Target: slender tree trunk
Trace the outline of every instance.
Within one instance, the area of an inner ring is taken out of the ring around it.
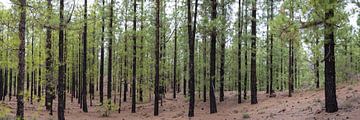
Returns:
[[[176,71],[177,67],[177,27],[178,27],[177,23],[178,25],[177,20],[177,12],[175,14],[175,28],[174,33],[175,31],[174,36],[174,66],[173,70],[174,68],[173,73],[173,97],[174,99],[176,98],[177,78],[176,80],[177,74],[177,69]],[[175,11],[177,11],[177,4],[177,0],[175,0]]]
[[[216,57],[216,29],[214,26],[211,31],[211,43],[210,50],[211,48],[210,55],[210,96],[210,113],[217,113],[216,100],[215,95],[215,91],[214,84],[215,86],[215,81]],[[217,1],[216,0],[212,0],[211,3],[211,9],[212,7],[211,16],[211,20],[214,21],[217,19],[217,13],[216,9],[217,5]]]
[[[108,57],[109,57],[108,60],[108,76],[107,93],[107,97],[109,101],[111,100],[112,92],[112,44],[113,40],[112,39],[114,38],[113,33],[113,15],[114,9],[113,11],[114,5],[114,0],[111,0],[110,7],[110,17],[109,28],[110,32],[109,37],[110,35],[108,49],[109,54]]]
[[[18,75],[17,96],[17,108],[16,115],[17,119],[23,120],[24,118],[24,98],[23,100],[24,94],[24,88],[25,70],[25,62],[26,64],[25,57],[25,44],[26,20],[26,0],[19,0],[20,4],[20,12],[19,31],[19,37],[20,41],[18,55],[19,60],[18,67],[19,71]]]
[[[338,111],[338,107],[336,97],[336,81],[335,62],[335,50],[334,52],[335,46],[335,37],[334,33],[335,29],[334,24],[329,22],[328,20],[333,18],[334,16],[334,8],[329,8],[325,13],[325,29],[324,27],[325,33],[324,51],[325,70],[324,69],[325,77],[325,104],[326,112],[330,113]],[[337,0],[330,0],[328,4],[336,4]]]
[[[84,16],[84,20],[85,20],[83,28],[83,34],[82,38],[83,42],[83,58],[82,69],[83,67],[82,74],[82,104],[83,112],[88,112],[87,103],[87,0],[84,0],[84,9],[85,7]]]
[[[52,0],[47,0],[47,10],[49,14],[48,13],[47,19],[48,19],[47,23],[49,26],[47,26],[46,31],[46,69],[46,80],[45,93],[46,91],[45,105],[47,110],[50,111],[50,115],[52,115],[52,102],[54,98],[54,94],[53,71],[52,45],[52,31],[50,27],[50,21],[52,12]]]
[[[124,78],[125,76],[124,85],[124,92],[123,90],[124,94],[123,101],[126,102],[127,100],[128,84],[128,68],[127,64],[128,60],[127,55],[127,43],[128,45],[127,40],[128,38],[126,34],[125,36],[125,42],[124,40],[125,44],[124,42],[125,45],[124,50],[125,48],[124,52],[125,50],[124,64],[125,70],[125,74]],[[126,0],[125,13],[126,14],[128,14],[128,1]],[[127,17],[125,17],[125,32],[127,32]]]
[[[251,30],[252,35],[251,50],[251,104],[257,104],[257,84],[256,67],[256,34],[256,4],[257,0],[253,0],[255,1],[252,1],[252,9]]]
[[[320,72],[319,67],[320,60],[319,62],[319,57],[318,56],[320,55],[315,55],[316,59],[315,61],[315,65],[314,69],[315,67],[315,72],[316,80],[315,78],[316,88],[319,88],[320,86],[320,75],[319,70]],[[319,41],[317,37],[315,42],[316,46],[319,44]]]
[[[144,77],[144,61],[143,63],[144,59],[144,53],[143,49],[144,45],[144,35],[141,35],[140,42],[141,42],[140,45],[141,43],[140,52],[140,68],[141,70],[140,75],[140,79],[139,83],[141,87],[140,86],[139,91],[140,97],[139,98],[140,102],[143,102],[143,88],[142,88]],[[144,0],[141,0],[141,24],[140,28],[141,30],[139,31],[143,32],[144,26]]]
[[[224,101],[224,79],[225,79],[224,77],[225,73],[224,69],[225,65],[225,46],[226,40],[225,33],[224,33],[226,29],[224,28],[226,24],[226,23],[223,23],[222,31],[221,32],[221,38],[220,47],[221,51],[220,56],[220,95],[219,93],[220,102]],[[225,4],[224,0],[222,0],[221,7],[222,14],[223,20],[223,22],[227,21],[226,20],[226,17]]]
[[[270,90],[270,97],[272,97],[274,92],[273,87],[273,66],[274,68],[273,61],[273,35],[274,34],[270,33],[270,86],[269,84]],[[270,0],[270,20],[273,20],[273,9],[274,1],[272,0]]]
[[[154,110],[154,115],[157,116],[158,116],[159,112],[159,71],[160,73],[159,68],[159,53],[160,35],[160,0],[156,0],[156,25],[155,40],[156,40],[155,43],[155,75],[155,93]]]
[[[207,92],[206,88],[207,74],[207,69],[206,65],[207,63],[206,58],[207,60],[207,53],[206,55],[207,51],[207,42],[206,38],[207,38],[204,34],[203,41],[203,82],[204,80],[203,85],[203,102],[206,102],[207,98],[206,97],[206,90]]]
[[[244,72],[245,70],[244,85],[244,97],[245,101],[247,99],[247,95],[248,81],[248,75],[249,77],[248,72],[249,74],[248,67],[248,40],[246,37],[244,45],[245,49],[245,54],[244,52],[245,56],[244,57],[245,61],[244,62],[245,68]],[[244,0],[244,4],[243,2],[245,10],[245,15],[244,19],[245,17],[244,33],[247,34],[248,34],[247,28],[248,26],[248,0]]]
[[[134,3],[133,4],[134,10],[133,8],[134,12],[133,27],[133,33],[134,31],[133,36],[133,67],[132,65],[133,70],[132,72],[133,76],[131,77],[133,77],[132,84],[132,107],[131,111],[132,113],[136,113],[136,0],[133,0]]]
[[[104,44],[105,40],[104,42],[105,32],[105,0],[102,0],[102,27],[101,40],[100,57],[100,75],[99,82],[100,80],[99,86],[100,90],[99,95],[100,93],[100,104],[103,104],[103,99],[104,91],[103,93],[104,85],[104,58],[105,60],[104,56],[105,52],[104,54]]]
[[[237,74],[238,73],[237,87],[238,97],[238,101],[236,101],[240,104],[242,102],[241,99],[241,78],[242,80],[241,74],[242,76],[241,69],[242,71],[241,64],[241,55],[242,47],[241,49],[242,45],[242,32],[243,18],[242,14],[243,12],[241,2],[241,0],[239,0],[238,5],[239,5],[238,18],[238,23],[239,21],[238,26],[238,70]],[[244,3],[244,0],[243,1]]]
[[[59,68],[58,73],[59,71],[58,80],[58,87],[57,85],[58,92],[57,90],[58,96],[58,119],[61,120],[65,120],[64,114],[65,104],[65,79],[64,81],[65,75],[65,68],[64,63],[65,65],[64,56],[64,0],[60,0],[60,18],[59,41],[59,62]]]

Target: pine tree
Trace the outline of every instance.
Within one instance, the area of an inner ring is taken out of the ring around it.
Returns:
[[[65,104],[65,82],[64,78],[65,78],[64,53],[64,15],[64,0],[60,0],[60,22],[59,27],[60,25],[59,34],[59,55],[59,67],[58,83],[58,87],[57,85],[58,93],[58,119],[61,120],[65,120],[64,114]]]
[[[155,28],[156,26],[155,37],[156,37],[155,40],[156,40],[155,43],[155,89],[154,94],[155,92],[154,110],[154,116],[158,116],[159,112],[159,80],[159,61],[160,61],[159,57],[159,53],[160,35],[160,0],[157,0],[155,1],[156,7],[155,6],[156,12],[156,21]]]
[[[216,56],[216,28],[214,25],[211,31],[211,41],[210,50],[211,48],[210,55],[210,96],[210,113],[217,113],[216,101],[215,96],[215,80]],[[216,0],[212,0],[211,3],[211,9],[212,7],[211,14],[211,20],[214,21],[217,19],[217,12],[216,10],[217,6],[217,2]]]
[[[18,67],[19,73],[18,71],[17,94],[17,108],[16,115],[17,119],[23,120],[24,118],[24,88],[25,70],[25,62],[26,64],[25,57],[25,44],[26,20],[26,0],[19,0],[20,4],[20,12],[19,31],[19,37],[20,41],[18,54],[19,64],[18,62]]]
[[[257,84],[256,67],[256,34],[256,2],[258,1],[254,0],[252,3],[252,11],[251,28],[252,39],[251,44],[251,104],[257,104]]]

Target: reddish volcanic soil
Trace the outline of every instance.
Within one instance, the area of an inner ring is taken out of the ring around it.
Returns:
[[[293,97],[287,97],[287,92],[277,92],[276,97],[270,98],[262,91],[258,93],[258,104],[254,105],[251,105],[249,99],[240,104],[237,104],[237,99],[236,92],[231,91],[225,92],[225,102],[219,102],[217,98],[218,113],[214,114],[209,114],[209,102],[202,102],[202,100],[196,96],[195,117],[191,118],[187,118],[188,107],[188,103],[181,93],[179,94],[177,99],[173,101],[171,91],[167,95],[162,106],[159,108],[160,116],[153,116],[153,102],[137,103],[137,113],[131,113],[131,98],[128,97],[128,102],[122,102],[121,113],[115,111],[111,113],[109,117],[102,117],[101,106],[98,106],[98,97],[96,94],[94,105],[96,106],[88,106],[89,112],[87,113],[82,112],[75,98],[73,103],[71,102],[69,93],[66,102],[65,118],[69,120],[120,120],[146,120],[151,119],[158,120],[181,119],[208,120],[237,120],[242,119],[261,120],[265,119],[282,120],[312,120],[333,119],[340,120],[345,119],[360,120],[360,84],[359,79],[349,85],[350,83],[338,85],[337,92],[339,111],[335,113],[326,113],[324,109],[324,91],[321,89],[316,90],[298,91],[294,92]],[[57,119],[57,102],[55,99],[54,108],[54,115],[50,116],[43,106],[39,106],[39,103],[35,102],[33,106],[26,102],[25,107],[25,115],[27,119],[38,119],[42,120]],[[11,109],[9,116],[11,118],[15,116],[16,110],[16,101],[14,96],[12,101],[8,101],[8,99],[3,103]]]

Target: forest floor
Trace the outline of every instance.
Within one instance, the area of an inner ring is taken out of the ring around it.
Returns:
[[[114,119],[121,120],[144,120],[153,119],[157,120],[182,119],[207,120],[237,120],[241,119],[262,120],[266,119],[281,120],[316,120],[331,119],[340,120],[347,119],[360,120],[360,79],[350,82],[337,85],[337,96],[339,111],[335,113],[326,113],[324,106],[324,93],[323,89],[315,89],[303,91],[296,91],[291,98],[287,96],[287,91],[276,93],[276,97],[269,98],[267,94],[262,91],[258,92],[258,104],[251,105],[249,99],[245,100],[241,104],[237,104],[237,97],[235,91],[229,91],[225,93],[225,101],[221,102],[217,101],[217,105],[218,113],[214,114],[209,114],[209,102],[202,102],[202,100],[196,96],[195,117],[191,118],[187,118],[188,107],[189,107],[188,103],[181,93],[177,96],[179,97],[175,100],[172,99],[172,94],[168,92],[163,104],[159,109],[159,116],[153,116],[153,102],[141,103],[137,104],[137,113],[131,113],[131,98],[128,99],[128,102],[122,102],[121,113],[118,113],[117,110],[113,112],[107,117],[103,117],[102,114],[101,107],[97,105],[88,107],[89,111],[88,113],[84,113],[80,108],[75,98],[72,103],[69,95],[67,99],[65,117],[69,120],[110,120]],[[25,106],[25,115],[27,119],[40,119],[42,120],[57,119],[57,102],[55,99],[54,108],[54,115],[50,116],[44,109],[44,107],[40,107],[36,101],[33,106],[26,102]],[[15,116],[16,110],[16,102],[13,97],[13,100],[4,102],[5,106],[9,107],[11,111],[9,117]],[[94,101],[98,101],[98,96],[96,96]],[[97,102],[93,104],[98,104]]]

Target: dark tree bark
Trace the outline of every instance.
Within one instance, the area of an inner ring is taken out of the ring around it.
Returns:
[[[320,72],[319,67],[319,65],[320,61],[318,56],[320,55],[315,55],[315,60],[316,58],[315,63],[315,68],[314,66],[315,70],[315,71],[316,80],[315,78],[316,88],[319,88],[320,86],[320,75],[319,70]],[[319,41],[317,37],[315,42],[316,46],[319,44]]]
[[[270,92],[270,97],[272,97],[274,92],[273,87],[273,66],[274,68],[273,61],[273,34],[270,34],[270,86],[269,84]],[[270,0],[270,19],[273,20],[273,9],[274,1],[272,0]]]
[[[251,28],[252,39],[251,44],[251,104],[257,104],[257,84],[256,67],[256,34],[256,4],[257,0],[253,1],[252,2],[252,11]]]
[[[7,95],[8,91],[7,92],[8,88],[8,69],[9,68],[5,67],[4,80],[4,84],[3,88],[4,86],[3,97],[2,99],[4,102]]]
[[[52,31],[49,24],[50,24],[50,22],[52,11],[52,0],[47,0],[47,10],[49,14],[48,13],[47,20],[48,20],[47,22],[48,26],[46,28],[46,65],[46,80],[45,93],[46,91],[45,98],[45,105],[47,110],[50,111],[50,115],[52,115],[52,103],[55,96],[54,95],[54,87],[53,83],[54,79],[53,74],[53,65],[52,46]]]
[[[226,29],[224,27],[226,24],[223,23],[223,26],[221,31],[221,35],[220,50],[221,54],[220,52],[220,91],[219,96],[220,102],[224,101],[224,79],[225,79],[224,77],[225,73],[224,69],[225,65],[225,46],[226,40],[225,33],[224,33]],[[224,23],[226,19],[226,15],[225,4],[224,0],[222,0],[221,4],[221,8],[223,20]]]
[[[107,97],[109,101],[111,100],[112,92],[112,44],[113,40],[112,40],[114,36],[113,35],[113,15],[114,9],[113,11],[114,5],[114,0],[111,0],[110,7],[110,17],[109,28],[110,32],[109,37],[110,35],[109,40],[108,51],[109,53],[108,58],[109,56],[108,61],[108,76],[107,93]]]
[[[105,52],[104,54],[104,45],[105,29],[105,0],[102,0],[102,27],[101,40],[100,57],[100,78],[99,83],[100,81],[99,85],[100,91],[99,90],[100,98],[100,104],[103,104],[103,100],[104,90],[103,92],[104,86],[104,58],[105,60],[104,56]]]
[[[32,29],[33,31],[31,41],[31,61],[32,59],[31,63],[30,67],[31,65],[31,84],[30,99],[30,104],[33,104],[33,97],[35,85],[34,86],[35,81],[34,62],[34,25],[32,25]],[[7,74],[7,71],[6,72]]]
[[[248,65],[248,39],[245,39],[244,45],[245,49],[245,53],[243,54],[245,54],[244,58],[245,62],[244,60],[245,69],[244,72],[245,70],[244,81],[244,94],[243,98],[246,100],[247,99],[247,95],[248,81],[248,72],[249,74]],[[244,0],[243,7],[244,5],[245,10],[245,14],[244,19],[245,17],[244,33],[247,34],[248,34],[247,28],[248,26],[248,0]]]
[[[191,6],[191,0],[187,0],[186,5],[187,3],[187,24],[188,38],[189,52],[188,56],[189,54],[189,98],[190,96],[189,104],[189,108],[188,117],[193,117],[194,115],[194,101],[195,98],[194,93],[194,83],[195,79],[194,72],[194,42],[192,38],[192,33],[193,35],[192,28],[192,23]]]
[[[177,23],[178,25],[177,20],[177,13],[175,13],[175,23],[174,38],[174,61],[173,76],[173,97],[175,100],[176,96],[177,81],[176,77],[177,79],[177,27],[178,27]],[[175,0],[175,11],[177,11],[177,0]]]
[[[16,115],[17,119],[23,120],[24,118],[24,98],[23,100],[24,94],[24,88],[25,70],[25,41],[26,23],[26,0],[19,0],[20,4],[20,12],[19,31],[19,37],[20,41],[18,55],[19,60],[18,67],[19,72],[18,72],[17,99],[17,108]]]
[[[194,54],[195,40],[197,15],[198,0],[195,1],[195,9],[193,25],[191,23],[192,20],[191,15],[191,1],[189,0],[187,1],[188,9],[188,24],[189,42],[189,80],[189,91],[190,97],[189,110],[188,117],[192,117],[194,116],[195,98],[195,71]]]
[[[128,84],[128,67],[127,62],[128,64],[127,51],[127,43],[128,45],[127,40],[128,38],[126,34],[125,36],[124,39],[125,37],[124,43],[125,41],[124,45],[125,44],[124,48],[125,54],[124,59],[125,57],[124,61],[125,73],[124,79],[125,77],[124,84],[124,88],[123,95],[124,93],[123,101],[126,102],[127,100]],[[124,28],[125,26],[125,32],[127,32],[127,24],[128,20],[126,15],[125,18],[125,23]],[[125,13],[126,14],[128,14],[128,1],[126,0]]]
[[[211,48],[210,55],[210,96],[210,113],[217,113],[216,101],[215,94],[215,87],[214,89],[215,84],[215,80],[216,56],[216,35],[217,37],[216,29],[214,26],[211,31],[211,43],[210,50]],[[216,8],[217,6],[217,2],[216,0],[212,0],[211,3],[211,9],[212,7],[211,14],[211,20],[214,21],[217,19],[217,12]]]
[[[3,71],[1,67],[0,70],[0,101],[4,100],[2,99],[4,95],[3,94],[4,89],[3,85],[4,87],[3,82]]]
[[[324,52],[325,70],[324,69],[325,76],[325,104],[326,112],[331,113],[338,111],[338,107],[336,97],[336,81],[335,62],[335,50],[334,52],[335,46],[335,36],[334,34],[335,28],[334,24],[327,20],[334,18],[334,8],[331,8],[325,11],[325,32]],[[337,0],[330,0],[328,4],[336,4]]]
[[[8,97],[9,95],[9,101],[11,101],[12,95],[12,86],[13,76],[13,72],[12,68],[10,68],[9,73],[9,92]]]
[[[83,28],[83,33],[82,37],[83,43],[83,56],[82,62],[83,60],[82,67],[82,108],[83,112],[88,112],[87,103],[87,0],[84,0],[84,9],[85,7],[84,14],[84,20],[85,20]]]
[[[203,80],[204,78],[203,87],[203,102],[206,102],[207,98],[206,97],[206,89],[207,73],[207,69],[206,65],[207,63],[206,58],[207,60],[207,53],[206,55],[207,51],[207,42],[206,38],[208,37],[204,36],[203,39]]]
[[[156,0],[156,22],[155,27],[156,25],[155,38],[156,36],[155,41],[155,60],[155,89],[154,94],[155,92],[154,110],[154,116],[158,116],[159,112],[159,71],[159,61],[160,61],[159,57],[159,53],[160,35],[160,0]]]
[[[240,104],[242,102],[241,99],[241,78],[242,80],[241,74],[242,76],[241,69],[242,71],[241,64],[241,55],[242,47],[241,49],[242,45],[242,34],[243,18],[242,14],[243,14],[241,2],[241,0],[239,0],[238,5],[239,5],[238,18],[238,78],[237,82],[238,101],[236,101]]]
[[[66,76],[65,75],[65,68],[64,63],[65,65],[64,56],[64,0],[60,0],[60,18],[59,41],[59,59],[58,82],[58,87],[57,85],[58,92],[57,90],[58,96],[58,119],[61,120],[65,120],[64,114],[65,104],[65,80],[64,80]]]
[[[141,42],[140,45],[141,43],[140,50],[140,70],[141,68],[140,76],[140,80],[139,82],[140,86],[144,85],[143,84],[144,76],[144,61],[143,63],[144,59],[144,53],[143,49],[144,45],[144,35],[141,35],[140,42]],[[142,32],[144,28],[144,0],[141,0],[141,24],[140,29],[141,29],[140,31]],[[141,87],[139,89],[139,96],[140,96],[139,98],[140,102],[143,102],[143,88]]]
[[[133,27],[133,33],[134,31],[133,36],[133,61],[132,65],[133,63],[132,69],[133,67],[132,76],[133,77],[132,84],[132,107],[131,111],[132,113],[136,113],[136,0],[133,0],[134,3],[133,4],[134,10],[133,8],[134,12]]]

